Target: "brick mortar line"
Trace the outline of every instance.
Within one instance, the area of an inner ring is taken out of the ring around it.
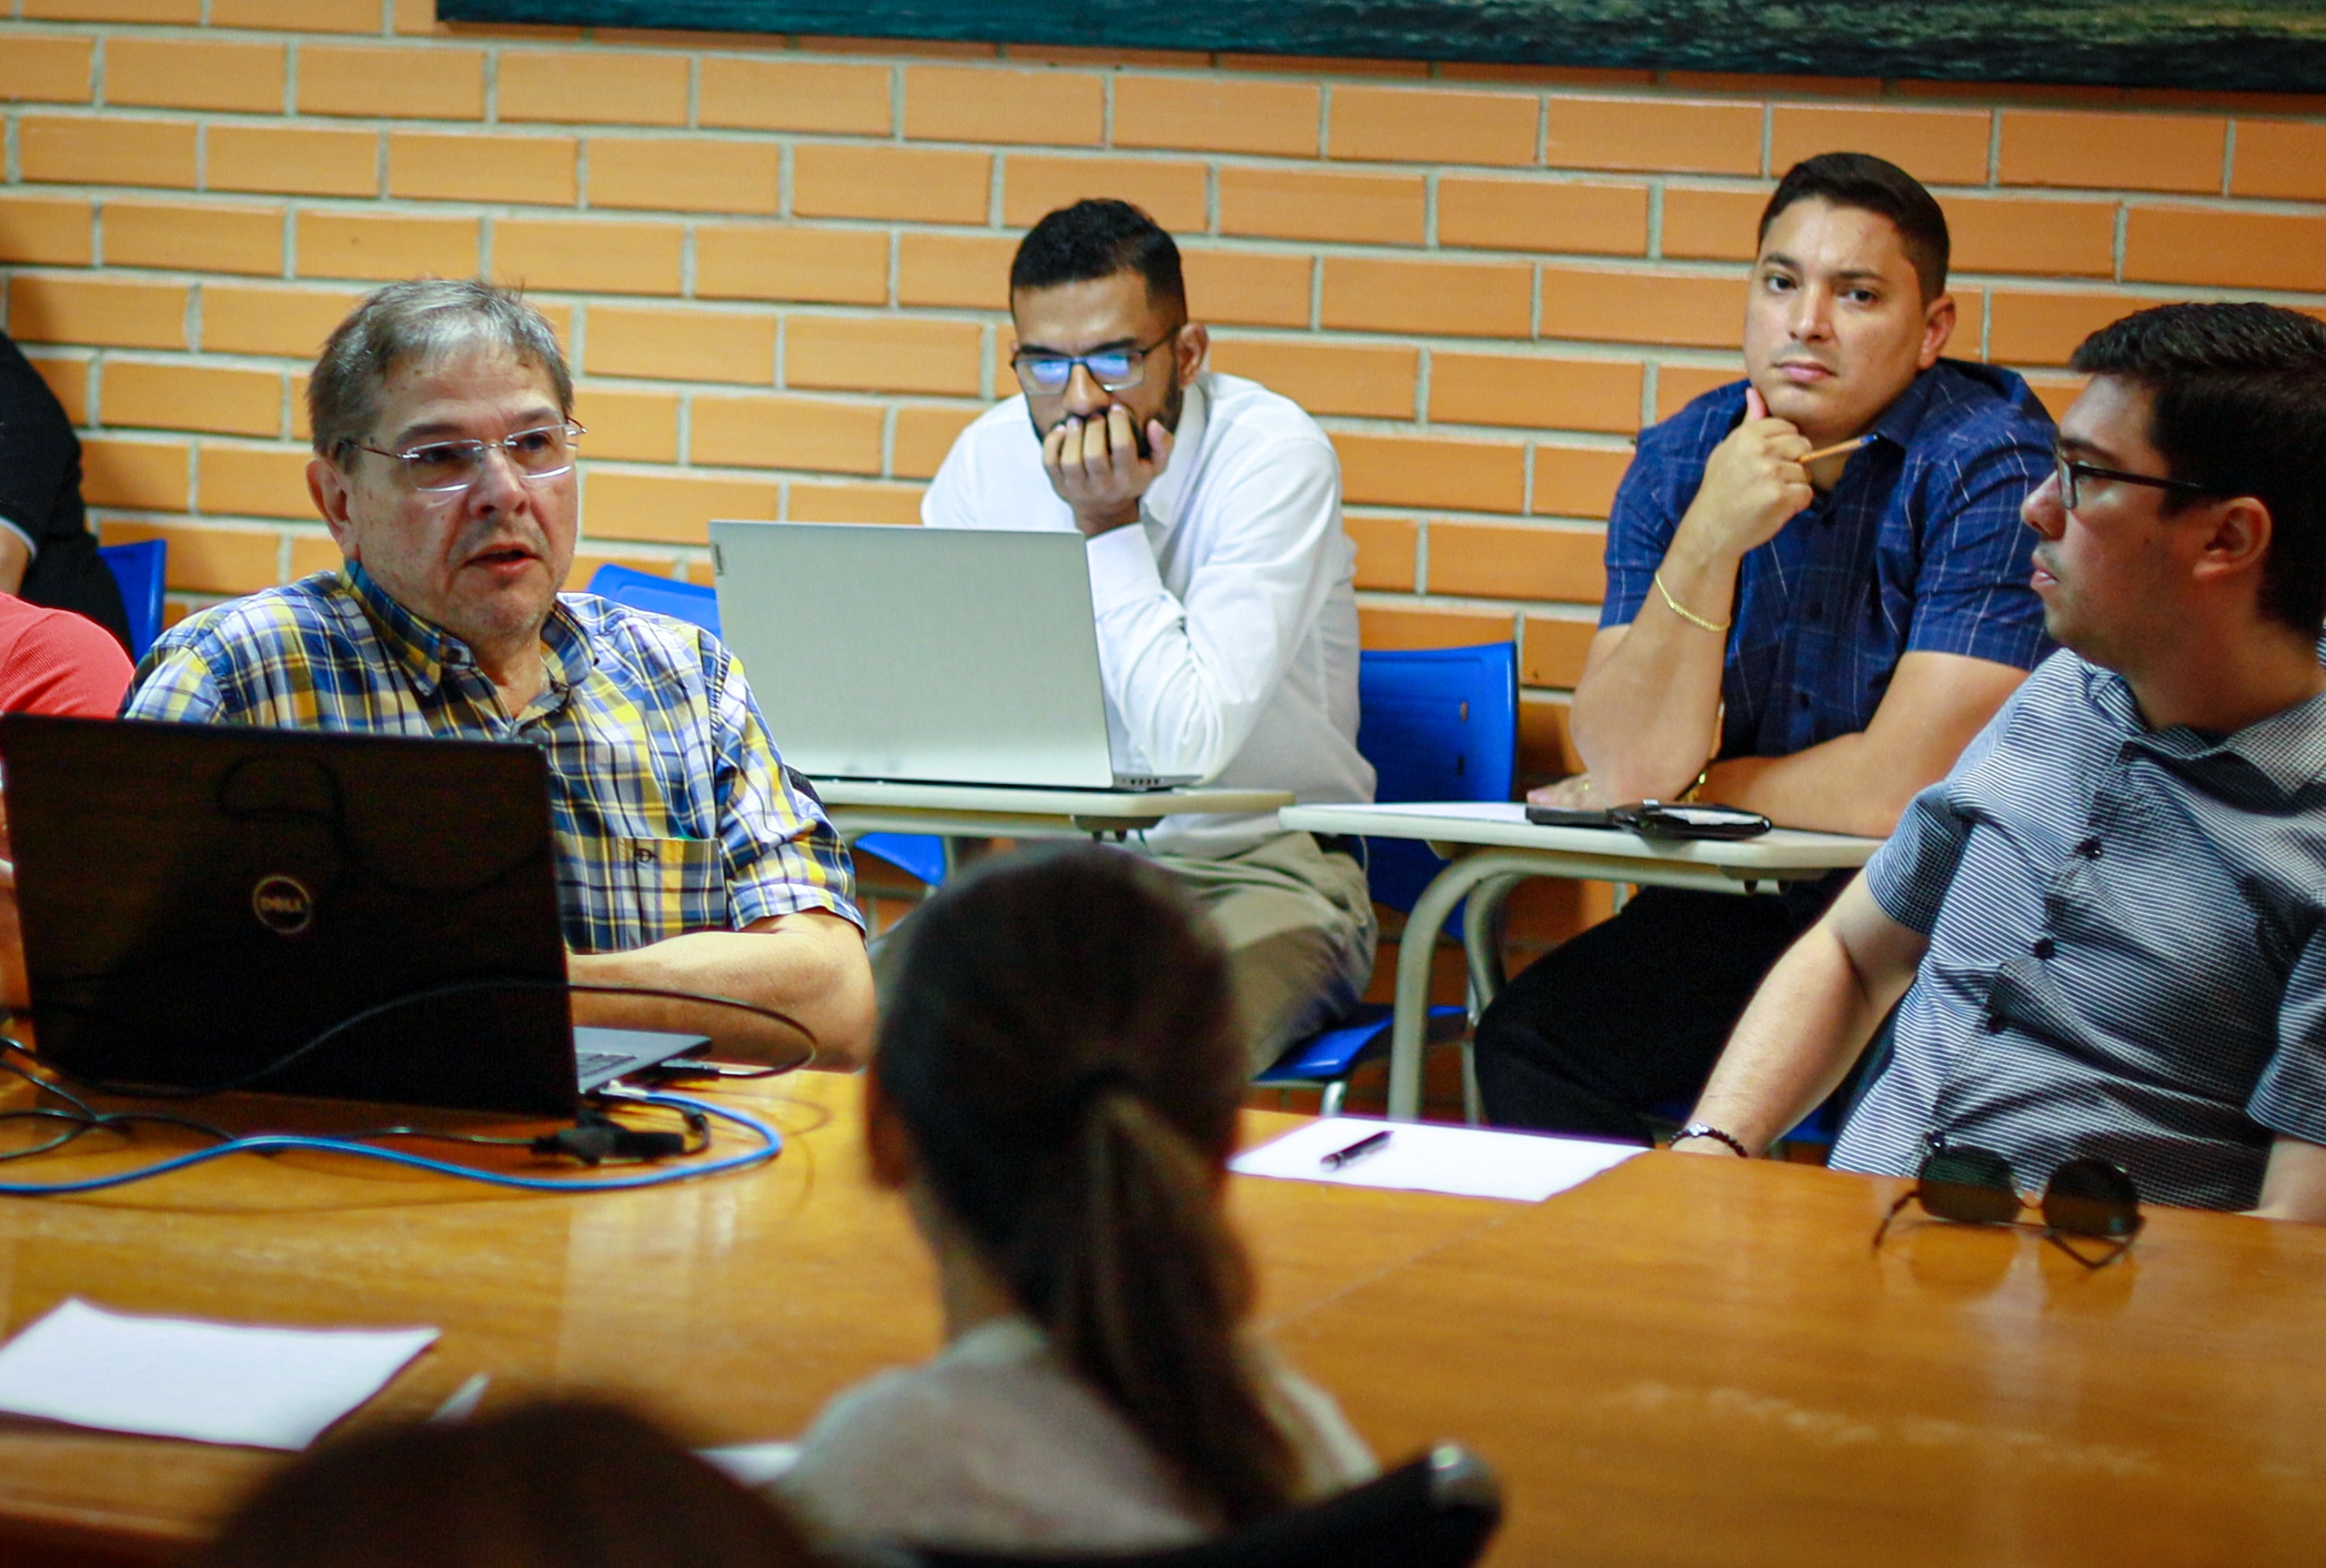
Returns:
[[[24,100],[12,102],[12,111],[105,118],[111,123],[178,123],[194,115],[230,124],[314,129],[367,125],[383,131],[409,126],[534,137],[609,136],[654,140],[782,140],[811,145],[877,146],[1002,156],[1016,152],[1048,156],[1119,157],[1136,162],[1210,162],[1216,167],[1244,167],[1375,177],[1444,174],[1560,184],[1591,183],[1641,186],[1659,178],[1701,181],[1703,189],[1767,188],[1770,176],[1713,170],[1617,168],[1567,165],[1523,166],[1422,159],[1332,159],[1196,147],[1121,146],[1108,144],[973,141],[953,138],[885,138],[840,131],[647,125],[604,121],[500,120],[488,112],[476,119],[367,115],[340,116],[313,111],[283,113],[159,104]],[[2247,197],[2223,186],[2195,191],[2152,191],[2137,188],[2003,183],[1992,173],[1985,183],[1938,182],[1928,186],[1936,195],[2130,200],[2154,197],[2301,205],[2298,198]],[[287,92],[296,90],[296,69],[287,69]]]
[[[788,221],[847,227],[895,227],[971,237],[1014,236],[1022,229],[997,216],[982,224],[841,214],[822,215],[733,209],[594,206],[580,193],[572,203],[397,195],[370,196],[208,186],[197,156],[197,185],[192,186],[35,180],[14,171],[1,188],[34,197],[71,193],[149,192],[183,200],[218,198],[221,202],[286,201],[317,207],[349,207],[410,216],[459,216],[480,211],[515,217],[597,212],[644,221],[778,225]],[[1586,265],[1653,263],[1692,270],[1747,265],[1749,258],[1658,256],[1644,251],[1551,251],[1444,244],[1428,236],[1418,241],[1297,236],[1217,230],[1180,232],[1190,241],[1210,246],[1267,246],[1327,255],[1376,255],[1386,259],[1418,257],[1522,266],[1541,260]],[[2326,197],[2227,196],[2175,192],[2118,193],[2080,190],[2048,195],[2011,195],[1989,199],[2033,201],[2063,207],[2108,206],[2152,212],[2192,212],[2219,216],[2271,216],[2295,219],[2326,219]],[[989,185],[989,213],[998,213],[1005,173],[997,167]],[[577,180],[587,166],[588,147],[577,146]],[[383,142],[379,169],[385,176],[389,147]],[[1933,189],[1941,199],[1962,193]]]
[[[432,201],[192,191],[177,187],[61,184],[6,186],[30,199],[90,202],[96,213],[113,201],[228,210],[428,221],[598,221],[689,227],[704,224],[749,227],[757,220],[745,215],[699,213],[670,216],[501,203]],[[1743,262],[1583,254],[1427,251],[1377,244],[1256,240],[1220,236],[1231,243],[1201,247],[1211,254],[1287,255],[1334,259],[1599,272],[1645,277],[1688,277],[1741,281]],[[2326,296],[2326,286],[2311,289],[2255,284],[2179,282],[2151,277],[2122,278],[2093,274],[2059,276],[1964,271],[1955,276],[1965,286],[1990,293],[2044,294],[2193,288],[2303,303]],[[930,305],[857,306],[845,301],[734,300],[685,295],[561,290],[579,300],[610,299],[845,311],[871,311],[997,315],[987,307]],[[1280,327],[1276,330],[1321,332],[1361,337],[1436,337],[1486,342],[1557,341],[1538,337],[1410,333],[1385,327]],[[895,224],[894,220],[833,220],[835,232],[950,233],[956,237],[985,237],[985,230]],[[6,264],[57,271],[208,276],[189,268],[74,267],[73,264]],[[286,280],[361,282],[293,273]],[[2129,225],[2129,209],[2119,212],[2120,229]],[[1265,331],[1276,324],[1251,323],[1244,327]]]

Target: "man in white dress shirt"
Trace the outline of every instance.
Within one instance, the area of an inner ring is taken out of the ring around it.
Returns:
[[[1012,365],[1023,391],[973,422],[951,450],[922,505],[928,527],[1081,531],[1086,538],[1110,729],[1118,768],[1231,786],[1290,789],[1302,802],[1369,801],[1374,772],[1356,750],[1358,633],[1353,583],[1354,548],[1342,527],[1338,463],[1326,434],[1294,403],[1248,380],[1203,370],[1208,334],[1189,318],[1177,246],[1143,211],[1123,201],[1086,200],[1048,215],[1025,236],[1012,267]],[[1254,1070],[1353,1004],[1370,978],[1377,930],[1354,845],[1279,829],[1272,815],[1170,817],[1144,836],[1144,849],[1203,905],[1227,945]]]

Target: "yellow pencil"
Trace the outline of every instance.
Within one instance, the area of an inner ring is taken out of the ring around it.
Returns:
[[[1869,433],[1807,453],[1797,460],[1805,465],[1830,457],[1857,450],[1876,437]]]

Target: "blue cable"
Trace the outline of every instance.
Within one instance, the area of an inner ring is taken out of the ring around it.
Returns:
[[[55,1183],[0,1183],[0,1196],[54,1196],[94,1191],[126,1185],[237,1152],[262,1153],[305,1150],[363,1156],[402,1166],[518,1190],[565,1192],[616,1191],[652,1187],[750,1168],[771,1161],[781,1151],[782,1137],[775,1128],[750,1113],[685,1096],[649,1091],[630,1101],[699,1112],[731,1123],[759,1136],[759,1146],[710,1161],[629,1176],[582,1180],[558,1180],[491,1171],[351,1141],[292,1133],[261,1133],[188,1152],[127,1171]]]

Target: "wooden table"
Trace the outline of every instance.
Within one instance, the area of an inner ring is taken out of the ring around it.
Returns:
[[[1284,808],[1278,816],[1284,828],[1323,833],[1422,840],[1448,862],[1416,899],[1405,927],[1408,932],[1436,932],[1465,898],[1465,946],[1473,1002],[1482,1010],[1504,983],[1496,916],[1508,893],[1527,878],[1546,876],[1746,894],[1861,866],[1880,845],[1879,839],[1780,829],[1743,841],[1651,839],[1617,829],[1539,826],[1526,821],[1525,806],[1517,801],[1305,805]],[[1401,941],[1395,983],[1387,1111],[1394,1119],[1418,1120],[1434,941]],[[1465,1069],[1465,1086],[1472,1121],[1478,1120],[1474,1075]]]
[[[1700,1553],[1725,1563],[2263,1563],[2314,1560],[2326,1520],[2326,1230],[2159,1211],[2127,1262],[2089,1274],[2029,1234],[1906,1221],[1878,1256],[1867,1243],[1897,1183],[1790,1165],[1655,1154],[1538,1206],[1237,1178],[1232,1200],[1263,1267],[1262,1329],[1339,1398],[1360,1430],[1389,1458],[1449,1435],[1478,1448],[1504,1475],[1511,1514],[1491,1561],[1503,1565],[1661,1563]],[[742,1177],[619,1197],[514,1198],[315,1160],[238,1161],[99,1200],[0,1201],[0,1271],[11,1333],[75,1292],[116,1308],[298,1323],[439,1324],[444,1339],[353,1420],[423,1414],[475,1371],[494,1375],[488,1404],[532,1388],[609,1387],[640,1396],[699,1443],[791,1435],[832,1392],[879,1367],[926,1355],[938,1337],[928,1268],[895,1201],[867,1188],[855,1149],[856,1080],[808,1074],[747,1097],[796,1134],[774,1167]],[[0,1562],[30,1563],[29,1533],[154,1557],[184,1548],[275,1456],[0,1422]],[[1254,1114],[1254,1136],[1293,1120]]]
[[[491,1374],[488,1406],[525,1391],[591,1386],[638,1397],[699,1444],[792,1436],[832,1393],[875,1371],[926,1358],[940,1342],[932,1273],[898,1201],[869,1188],[858,1149],[858,1078],[806,1073],[723,1092],[786,1129],[789,1146],[772,1165],[745,1175],[631,1193],[578,1196],[513,1194],[327,1156],[237,1158],[86,1199],[0,1199],[0,1284],[11,1335],[76,1293],[113,1310],[297,1325],[439,1325],[443,1338],[351,1421],[425,1415],[475,1372]],[[76,1431],[0,1417],[0,1564],[25,1568],[26,1539],[155,1558],[181,1553],[238,1493],[280,1460],[258,1452]],[[1273,1318],[1313,1309],[1456,1236],[1507,1218],[1508,1205],[1410,1193],[1352,1204],[1346,1193],[1298,1183],[1238,1182],[1237,1206],[1267,1249],[1263,1311]],[[126,1162],[118,1151],[1,1166],[9,1180],[49,1180]],[[1264,1138],[1299,1119],[1254,1113],[1253,1136]],[[144,1152],[186,1144],[151,1133]]]

